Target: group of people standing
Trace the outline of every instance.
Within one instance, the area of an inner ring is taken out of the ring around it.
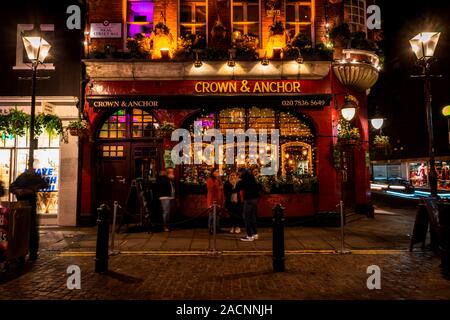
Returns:
[[[215,202],[219,212],[218,217],[226,209],[230,215],[231,225],[230,233],[239,234],[242,221],[245,223],[246,235],[240,239],[243,241],[252,241],[258,239],[256,223],[258,198],[262,187],[258,184],[255,175],[257,174],[241,168],[238,172],[231,172],[228,177],[227,181],[222,183],[218,167],[211,170],[211,174],[206,183],[207,187],[207,204],[208,208],[212,208]],[[211,214],[209,220],[210,232],[213,226]],[[217,223],[221,220],[216,219]]]
[[[246,234],[240,239],[243,241],[253,241],[258,239],[256,224],[258,200],[261,188],[256,179],[258,172],[252,172],[243,168],[236,172],[232,172],[228,175],[228,179],[223,184],[218,167],[214,168],[206,182],[207,192],[207,205],[210,210],[209,219],[209,229],[211,233],[213,229],[213,217],[212,212],[214,204],[216,204],[216,228],[220,231],[220,218],[226,210],[229,214],[231,225],[230,233],[237,234],[241,233],[242,222],[245,224]],[[175,213],[176,207],[176,202],[174,178],[174,168],[168,168],[158,179],[159,198],[161,206],[164,232],[170,231],[169,226],[169,219]]]

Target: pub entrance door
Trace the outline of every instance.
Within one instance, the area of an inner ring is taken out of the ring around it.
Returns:
[[[119,110],[113,113],[102,125],[99,134],[97,170],[97,207],[104,203],[112,207],[115,201],[118,201],[121,206],[125,206],[130,189],[132,181],[139,178],[146,182],[154,182],[161,167],[162,155],[162,148],[161,141],[155,138],[156,119],[148,112],[138,109],[132,109],[128,110]]]

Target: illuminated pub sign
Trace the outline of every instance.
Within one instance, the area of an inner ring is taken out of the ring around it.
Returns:
[[[94,108],[198,108],[200,104],[203,107],[228,107],[234,105],[245,105],[265,107],[289,107],[322,108],[330,105],[332,95],[328,93],[307,94],[303,92],[311,92],[311,88],[318,92],[319,88],[312,88],[313,83],[295,80],[216,80],[203,81],[169,81],[138,83],[134,89],[137,94],[129,95],[126,83],[117,87],[122,91],[118,91],[116,87],[105,84],[97,86],[87,95],[88,104]]]

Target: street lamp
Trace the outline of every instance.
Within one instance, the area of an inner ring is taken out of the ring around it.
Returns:
[[[377,118],[379,117],[375,118],[374,118],[370,120],[372,126],[375,130],[379,130],[383,126],[384,120],[383,118]]]
[[[440,35],[440,32],[424,32],[420,33],[410,40],[411,47],[417,58],[419,64],[422,68],[422,74],[417,77],[424,78],[424,90],[426,109],[427,116],[428,138],[430,169],[429,176],[430,192],[432,197],[437,197],[437,175],[435,167],[434,146],[433,124],[432,115],[432,106],[431,83],[430,67]]]
[[[42,36],[41,32],[38,26],[35,26],[33,30],[27,35],[22,35],[23,43],[28,57],[32,64],[32,96],[30,118],[29,147],[29,154],[28,165],[27,169],[30,173],[34,171],[34,159],[35,139],[34,135],[35,119],[35,111],[36,89],[37,71],[39,64],[43,63],[49,53],[51,46]]]

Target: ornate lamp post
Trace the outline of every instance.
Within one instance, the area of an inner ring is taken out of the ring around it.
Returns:
[[[27,35],[22,35],[23,43],[28,57],[32,64],[32,95],[31,106],[30,121],[29,144],[29,155],[27,171],[33,172],[35,141],[34,133],[35,121],[35,111],[36,89],[37,71],[39,64],[43,64],[50,50],[51,46],[42,36],[41,32],[39,28],[35,26],[34,30]]]
[[[29,257],[30,260],[36,260],[39,247],[39,235],[36,218],[37,214],[37,204],[36,193],[45,184],[43,179],[35,174],[34,167],[34,151],[36,147],[36,143],[34,134],[35,122],[35,108],[37,71],[39,64],[43,63],[50,50],[51,46],[42,36],[39,27],[35,27],[28,35],[22,35],[23,43],[28,57],[32,64],[32,94],[30,118],[29,139],[29,155],[26,175],[23,174],[18,177],[14,183],[20,184],[25,188],[32,191],[32,194],[22,195],[15,194],[18,200],[28,200],[31,207],[30,224]]]
[[[430,169],[429,176],[430,192],[432,197],[437,197],[437,175],[435,167],[434,142],[432,111],[431,79],[430,70],[430,66],[433,60],[434,53],[439,40],[440,34],[439,32],[424,32],[420,33],[410,40],[411,47],[417,58],[419,64],[422,68],[422,74],[417,77],[424,78],[424,92],[427,116],[428,138],[429,155]]]

